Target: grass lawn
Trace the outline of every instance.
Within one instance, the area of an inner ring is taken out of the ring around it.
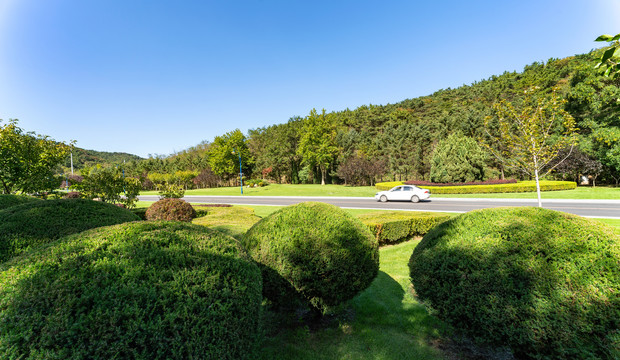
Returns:
[[[272,184],[268,186],[253,188],[243,188],[243,196],[333,196],[370,197],[374,196],[377,191],[374,187],[367,186],[357,187],[338,185],[300,184],[295,185],[289,184]],[[198,189],[185,191],[185,195],[206,195],[217,196],[240,195],[240,187],[222,187],[220,188]],[[142,191],[140,195],[158,195],[157,191]]]
[[[428,314],[424,307],[416,301],[412,295],[407,266],[409,258],[419,240],[412,240],[398,245],[383,247],[380,251],[380,273],[371,286],[352,300],[339,312],[318,327],[293,319],[284,320],[276,314],[266,310],[266,338],[261,351],[261,359],[444,359],[442,353],[430,344],[441,334],[442,323]]]
[[[284,184],[272,184],[268,186],[260,188],[244,188],[244,196],[306,196],[373,197],[377,191],[376,188],[368,186],[357,187],[338,185],[328,185],[304,184],[300,185]],[[574,190],[552,191],[547,191],[542,193],[542,199],[620,199],[620,187],[615,188],[611,187],[579,187]],[[526,193],[473,194],[441,194],[433,195],[433,197],[476,198],[513,198],[534,199],[538,197],[535,192],[530,192]],[[235,196],[240,194],[240,187],[223,187],[221,188],[199,189],[186,191],[186,195]],[[140,195],[158,195],[157,191],[143,191]]]
[[[261,219],[261,218],[254,215],[254,210],[251,208],[243,206],[235,206],[233,207],[216,207],[202,208],[204,209],[208,209],[208,215],[196,218],[191,222],[195,224],[207,226],[225,233],[234,237],[237,237],[244,234],[249,228]]]

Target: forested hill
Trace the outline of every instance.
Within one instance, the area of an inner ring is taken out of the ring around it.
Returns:
[[[329,113],[313,112],[304,118],[294,117],[286,123],[250,130],[247,137],[235,131],[216,137],[214,141],[170,157],[167,161],[152,159],[142,162],[135,171],[157,171],[200,170],[209,167],[224,179],[233,178],[238,169],[234,164],[235,157],[222,149],[234,146],[241,149],[244,160],[244,174],[290,182],[307,181],[320,181],[321,175],[325,175],[328,182],[342,182],[344,178],[351,180],[356,170],[384,179],[429,179],[432,153],[438,142],[455,133],[479,141],[486,137],[483,124],[486,116],[493,116],[492,105],[503,98],[518,106],[527,89],[538,87],[540,94],[550,93],[554,87],[566,101],[565,108],[576,119],[580,134],[580,152],[604,165],[599,180],[620,178],[620,110],[620,81],[602,77],[594,67],[602,49],[590,53],[528,65],[522,72],[509,72],[454,89],[439,90],[433,94],[386,105],[370,105]],[[489,156],[485,163],[484,178],[497,177],[504,169]],[[318,145],[316,138],[327,140]]]
[[[139,156],[131,154],[119,152],[106,152],[84,149],[76,147],[72,150],[73,156],[73,162],[74,170],[78,170],[87,167],[93,166],[97,164],[108,165],[115,165],[131,161],[138,161],[144,159]],[[70,158],[68,158],[64,165],[65,168],[70,169],[71,163]]]

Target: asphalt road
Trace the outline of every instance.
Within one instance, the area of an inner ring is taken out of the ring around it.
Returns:
[[[196,203],[221,203],[243,205],[273,205],[284,206],[306,201],[319,201],[335,205],[344,208],[375,209],[386,210],[429,211],[436,212],[465,212],[476,209],[497,207],[520,206],[537,206],[537,200],[521,199],[476,199],[454,198],[432,198],[428,201],[422,201],[418,203],[404,202],[389,202],[385,203],[377,202],[374,198],[348,197],[297,197],[275,196],[184,196],[185,201]],[[620,219],[620,200],[543,200],[543,207],[587,217],[602,218],[615,218]],[[153,195],[139,196],[142,201],[156,201],[160,197]]]

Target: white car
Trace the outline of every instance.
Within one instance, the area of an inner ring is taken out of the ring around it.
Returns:
[[[430,196],[430,191],[426,189],[419,188],[413,185],[401,185],[393,188],[387,191],[381,191],[375,194],[375,199],[382,202],[395,200],[406,201],[410,201],[416,203],[422,200],[427,200]]]

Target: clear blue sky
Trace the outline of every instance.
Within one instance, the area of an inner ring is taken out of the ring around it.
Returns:
[[[585,53],[602,44],[592,42],[599,34],[620,32],[620,0],[422,1],[233,1],[95,0],[0,0],[0,119],[19,118],[21,127],[62,141],[77,140],[77,146],[102,151],[122,151],[139,155],[166,154],[184,149],[237,128],[244,130],[286,122],[292,115],[306,116],[312,108],[334,111],[369,104],[385,104],[429,94],[441,88],[453,88],[508,71],[520,71],[529,63]]]

